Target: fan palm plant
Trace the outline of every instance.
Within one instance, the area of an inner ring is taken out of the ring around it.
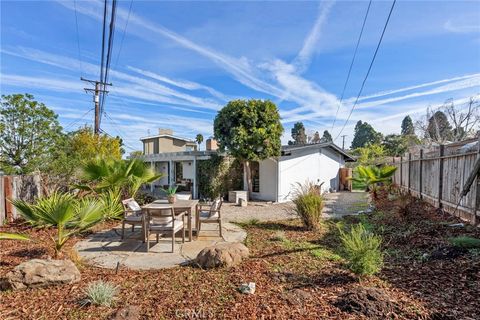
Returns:
[[[70,237],[88,229],[103,220],[103,206],[99,201],[88,198],[78,200],[70,194],[54,192],[50,196],[38,199],[34,205],[21,200],[12,200],[13,204],[24,219],[32,225],[40,227],[55,227],[57,232],[55,237],[51,237],[54,243],[55,256],[59,256],[63,247]]]
[[[10,233],[6,233],[0,232],[0,240],[30,240],[30,238],[28,236],[20,234]]]
[[[139,159],[134,159],[126,161],[122,160],[115,160],[95,159],[84,164],[82,168],[82,180],[86,181],[85,184],[77,186],[81,189],[101,193],[110,190],[116,193],[120,193],[124,198],[134,197],[140,188],[142,184],[150,183],[162,177],[162,175],[157,175],[154,170],[146,166],[144,162]]]

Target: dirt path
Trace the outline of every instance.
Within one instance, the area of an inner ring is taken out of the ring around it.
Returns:
[[[257,219],[261,221],[273,221],[293,218],[297,217],[293,213],[294,204],[290,202],[284,203],[278,203],[258,202],[250,201],[247,207],[240,207],[230,203],[224,203],[222,210],[223,219],[226,221],[240,222],[252,219]],[[324,214],[327,218],[338,217],[350,214],[354,214],[358,211],[366,209],[368,205],[367,200],[367,194],[364,192],[339,192],[337,193],[331,193],[324,195],[325,203]]]

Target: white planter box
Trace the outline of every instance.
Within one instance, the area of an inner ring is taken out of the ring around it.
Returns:
[[[239,204],[239,199],[244,199],[246,202],[248,199],[248,191],[230,191],[228,195],[228,201],[237,204]]]

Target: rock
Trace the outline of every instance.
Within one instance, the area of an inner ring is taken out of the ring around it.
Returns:
[[[127,306],[117,310],[117,312],[109,319],[114,320],[138,320],[141,318],[140,313],[140,307],[138,306]]]
[[[3,289],[20,290],[30,288],[34,288],[45,287],[53,285],[68,284],[80,281],[81,275],[79,271],[73,262],[69,260],[54,260],[32,259],[21,264],[15,267],[14,270],[7,273],[4,279],[2,279],[0,286]]]
[[[444,246],[439,248],[438,248],[432,252],[429,256],[430,261],[431,260],[448,260],[455,259],[467,253],[469,251],[465,248],[449,246]]]
[[[256,289],[256,286],[254,282],[248,282],[250,283],[245,283],[240,286],[239,289],[240,292],[246,294],[254,294]]]
[[[219,243],[205,248],[197,255],[196,259],[196,263],[203,268],[226,267],[231,267],[237,265],[245,258],[249,257],[249,251],[247,247],[240,242],[232,243],[225,242],[223,243]]]

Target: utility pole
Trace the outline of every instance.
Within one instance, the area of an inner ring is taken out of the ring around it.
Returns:
[[[82,77],[81,80],[95,85],[95,89],[89,88],[84,88],[84,90],[88,93],[93,91],[93,95],[94,99],[93,100],[95,105],[94,132],[95,134],[99,134],[100,130],[100,93],[106,94],[109,92],[105,90],[105,86],[110,86],[113,84],[99,81],[91,80],[86,79]],[[102,88],[103,85],[103,90]]]
[[[341,136],[342,138],[342,150],[346,149],[344,148],[345,142],[345,137],[348,135],[343,135]]]

